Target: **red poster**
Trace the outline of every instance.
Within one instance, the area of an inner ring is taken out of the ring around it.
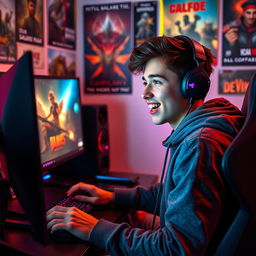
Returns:
[[[223,38],[222,64],[226,66],[232,66],[251,65],[255,66],[256,60],[256,1],[248,0],[225,0],[223,3],[223,28],[222,32]]]
[[[105,94],[112,93],[116,94],[131,93],[131,75],[127,67],[129,58],[131,51],[131,3],[117,3],[113,4],[108,4],[84,6],[84,49],[85,53],[84,57],[85,65],[85,93],[101,93]]]

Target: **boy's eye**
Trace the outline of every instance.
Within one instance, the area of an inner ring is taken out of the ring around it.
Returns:
[[[161,81],[153,79],[154,80],[148,81],[150,82],[144,81],[143,84],[144,86],[151,85],[149,86],[156,85],[160,85],[163,83]]]
[[[158,85],[162,83],[158,80],[153,80],[152,83],[156,85]]]

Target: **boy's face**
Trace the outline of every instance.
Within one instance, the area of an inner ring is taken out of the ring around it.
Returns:
[[[149,107],[149,112],[152,118],[153,123],[158,125],[168,123],[175,129],[178,125],[185,115],[189,104],[188,99],[184,99],[181,94],[180,87],[180,83],[178,75],[169,69],[167,67],[164,62],[161,58],[153,58],[147,62],[144,73],[143,78],[145,86],[144,90],[142,94],[143,99],[145,100]]]

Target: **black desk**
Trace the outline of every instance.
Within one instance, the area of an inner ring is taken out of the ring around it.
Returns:
[[[53,241],[46,245],[43,245],[37,242],[32,238],[31,233],[25,230],[15,229],[11,228],[7,228],[5,232],[5,238],[4,242],[10,246],[22,251],[29,255],[44,256],[56,256],[61,255],[65,256],[72,255],[82,255],[86,254],[91,255],[98,255],[93,253],[93,251],[96,248],[85,242],[83,243],[57,243]],[[103,209],[102,207],[98,208],[97,207],[90,213],[97,218],[103,217],[108,220],[114,222],[122,222],[127,215],[127,211],[118,211],[107,207]],[[131,178],[138,177],[138,183],[146,187],[156,183],[158,178],[157,175],[135,174],[123,173],[119,173],[113,172],[112,175],[114,176],[127,177]],[[45,191],[47,203],[53,204],[61,198],[67,189],[58,187],[47,186]]]

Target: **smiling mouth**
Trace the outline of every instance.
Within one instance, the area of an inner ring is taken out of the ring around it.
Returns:
[[[157,112],[159,107],[160,107],[161,104],[159,103],[148,103],[148,106],[150,110],[150,114],[153,114]]]

